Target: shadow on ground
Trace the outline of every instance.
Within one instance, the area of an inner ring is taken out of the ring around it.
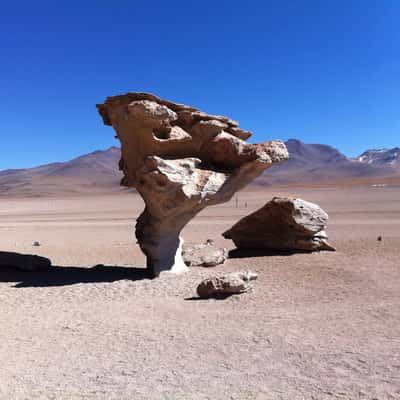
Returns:
[[[146,268],[141,268],[97,265],[91,268],[72,266],[51,266],[51,261],[43,257],[6,252],[0,252],[0,282],[16,283],[15,288],[38,287],[46,287],[61,286],[85,283],[109,283],[121,280],[129,280],[133,281],[147,279],[151,278]]]
[[[221,300],[225,300],[229,298],[234,296],[238,296],[240,294],[230,293],[232,294],[219,295],[215,295],[207,297],[202,297],[196,296],[184,298],[185,301],[202,301],[217,300],[217,301]]]
[[[247,258],[260,257],[283,256],[290,256],[298,254],[309,254],[311,251],[299,250],[276,251],[264,249],[250,249],[242,250],[238,249],[234,249],[229,251],[228,258],[233,259]]]

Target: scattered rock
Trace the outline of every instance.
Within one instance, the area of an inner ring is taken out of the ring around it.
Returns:
[[[245,271],[243,272],[235,272],[209,278],[201,282],[197,288],[197,293],[200,298],[223,297],[231,295],[244,293],[250,290],[253,286],[251,281],[256,280],[258,276],[257,273],[250,271]]]
[[[47,269],[51,267],[51,261],[47,258],[35,255],[28,255],[10,252],[0,252],[0,266],[18,269],[24,271],[35,271],[40,270]]]
[[[152,94],[140,93],[129,93],[119,96],[108,97],[104,104],[96,105],[105,124],[113,126],[121,143],[122,154],[120,168],[124,174],[121,184],[130,187],[135,187],[147,203],[145,209],[137,220],[136,235],[139,245],[147,257],[147,266],[152,276],[158,276],[163,271],[178,273],[189,270],[182,259],[182,240],[180,233],[184,226],[198,213],[206,207],[229,201],[236,192],[246,186],[265,170],[274,164],[288,159],[287,149],[281,141],[272,141],[259,144],[251,144],[244,141],[252,134],[237,127],[238,123],[226,117],[206,114],[192,107],[163,100]]]
[[[38,241],[34,241],[32,245],[32,246],[36,247],[40,247],[41,245],[42,244]]]
[[[187,266],[194,266],[213,267],[220,264],[223,264],[228,257],[228,252],[226,249],[215,246],[213,241],[209,239],[203,244],[196,244],[183,247],[182,257],[184,261]]]
[[[232,239],[238,249],[267,249],[275,251],[291,251],[296,250],[307,251],[326,250],[335,251],[335,248],[328,243],[325,229],[328,219],[328,214],[317,205],[300,199],[275,197],[263,207],[257,211],[243,218],[222,235],[228,239]]]
[[[378,236],[377,239],[377,241],[382,241],[383,240],[382,236]]]

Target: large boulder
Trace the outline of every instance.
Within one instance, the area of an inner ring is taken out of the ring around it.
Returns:
[[[226,249],[218,247],[213,243],[208,241],[208,242],[200,244],[194,244],[183,247],[183,251],[182,255],[184,261],[187,266],[192,266],[213,267],[220,264],[224,263],[228,257],[228,252]]]
[[[200,283],[197,289],[197,293],[200,298],[221,297],[244,293],[253,288],[252,281],[257,279],[257,273],[250,271],[246,271],[242,272],[234,272],[206,279]]]
[[[253,213],[243,218],[230,229],[222,234],[226,239],[232,239],[238,249],[266,249],[276,251],[299,251],[336,250],[328,242],[325,230],[328,219],[328,214],[317,205],[300,199],[292,198],[283,198],[275,197],[260,209]]]
[[[122,152],[120,167],[124,174],[122,185],[135,187],[146,203],[145,209],[137,220],[136,235],[139,245],[147,257],[147,266],[153,276],[157,276],[163,271],[178,273],[188,270],[182,258],[182,239],[179,234],[183,228],[193,217],[207,206],[219,204],[230,200],[236,191],[240,190],[271,166],[288,158],[287,149],[281,141],[273,141],[260,144],[250,144],[243,141],[250,136],[250,132],[238,128],[238,123],[226,117],[206,114],[192,107],[163,100],[151,94],[141,93],[129,93],[124,95],[108,97],[104,104],[96,105],[105,124],[114,127],[121,142]]]

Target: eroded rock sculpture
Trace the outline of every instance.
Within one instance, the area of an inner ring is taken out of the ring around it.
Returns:
[[[276,251],[287,251],[298,250],[305,251],[328,250],[336,250],[328,242],[325,230],[328,219],[327,213],[314,203],[308,202],[301,199],[275,197],[260,209],[253,213],[243,218],[222,235],[228,239],[232,239],[238,249],[266,249]]]
[[[237,127],[238,123],[226,117],[209,115],[189,106],[173,103],[145,93],[129,93],[124,95],[108,97],[105,103],[97,106],[105,124],[113,126],[122,145],[122,155],[120,167],[124,174],[122,185],[136,188],[143,198],[146,205],[144,211],[137,220],[136,235],[139,245],[147,257],[147,265],[153,275],[157,276],[161,271],[182,272],[187,270],[181,255],[182,241],[180,234],[183,227],[199,212],[206,207],[230,200],[234,193],[248,184],[263,171],[273,164],[288,159],[288,153],[284,144],[278,140],[259,144],[249,144],[244,141],[252,134]]]
[[[221,297],[229,296],[235,294],[239,294],[247,292],[254,287],[253,286],[252,282],[258,278],[258,274],[251,271],[245,271],[243,272],[237,272],[229,273],[211,278],[206,279],[199,284],[197,288],[197,293],[200,298]]]

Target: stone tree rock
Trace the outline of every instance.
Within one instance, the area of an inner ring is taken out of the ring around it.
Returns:
[[[267,249],[275,251],[285,251],[300,250],[304,251],[327,250],[335,250],[327,241],[327,237],[325,230],[328,219],[327,213],[321,209],[318,205],[299,199],[275,197],[260,209],[253,213],[243,218],[230,229],[222,234],[226,239],[232,239],[238,249]]]
[[[108,97],[104,103],[97,106],[105,124],[113,126],[121,143],[122,153],[120,168],[124,174],[121,184],[130,187],[135,187],[145,201],[145,210],[137,220],[136,235],[139,245],[147,257],[147,265],[154,277],[164,270],[177,273],[187,270],[181,255],[182,241],[180,234],[183,227],[199,212],[207,206],[229,201],[236,191],[242,188],[273,164],[288,159],[288,153],[284,144],[278,140],[259,144],[249,144],[244,141],[252,134],[239,128],[237,122],[222,116],[209,115],[192,107],[163,100],[151,94],[141,93],[129,93],[124,95]]]

